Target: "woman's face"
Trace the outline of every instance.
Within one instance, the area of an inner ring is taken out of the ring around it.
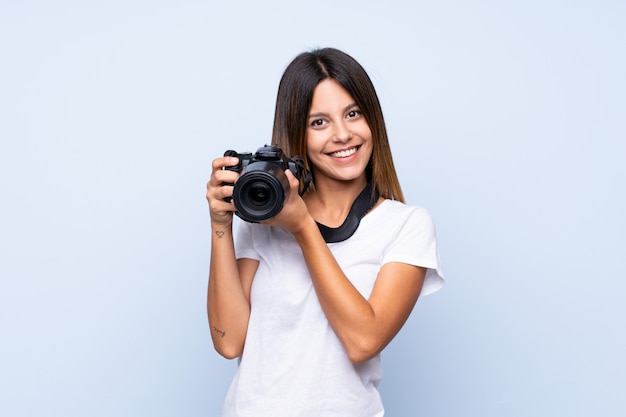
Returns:
[[[307,121],[306,138],[308,159],[314,170],[316,183],[329,179],[335,181],[350,181],[360,179],[365,179],[365,170],[372,154],[373,145],[371,131],[360,109],[351,96],[339,83],[332,79],[326,79],[318,84],[314,91]]]

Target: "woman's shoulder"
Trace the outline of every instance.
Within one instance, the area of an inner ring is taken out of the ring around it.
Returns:
[[[414,205],[410,205],[397,200],[385,199],[379,206],[372,210],[371,214],[399,217],[404,218],[414,216],[426,218],[430,218],[430,215],[428,211],[425,207]]]
[[[407,230],[434,229],[434,223],[431,216],[426,208],[419,206],[411,205],[395,200],[386,199],[368,213],[362,220],[363,224],[374,225],[379,232],[382,226],[385,230],[393,230],[395,234],[400,230],[407,229]]]

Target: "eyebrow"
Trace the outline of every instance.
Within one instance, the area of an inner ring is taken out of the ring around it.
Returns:
[[[313,118],[328,116],[328,114],[323,112],[319,112],[317,113],[313,113],[308,116],[308,119]],[[352,103],[344,107],[343,112],[347,112],[349,110],[354,107],[358,107],[357,103],[355,102]]]

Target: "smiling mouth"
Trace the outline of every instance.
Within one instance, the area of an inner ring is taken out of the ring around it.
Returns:
[[[345,150],[334,152],[329,154],[329,156],[333,157],[342,158],[348,157],[354,154],[358,151],[359,147],[360,146],[358,146]]]

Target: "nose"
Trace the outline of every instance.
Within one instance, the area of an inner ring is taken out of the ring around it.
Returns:
[[[352,133],[349,128],[343,120],[335,124],[335,128],[333,134],[333,140],[337,142],[345,142],[349,141],[352,137]]]

